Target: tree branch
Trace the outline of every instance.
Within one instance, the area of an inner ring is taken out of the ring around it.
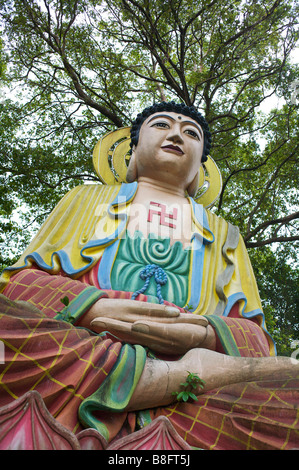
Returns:
[[[95,109],[112,121],[117,127],[123,127],[123,122],[113,111],[93,100],[90,95],[85,92],[81,77],[68,60],[65,51],[65,44],[67,33],[69,32],[71,25],[75,20],[75,8],[73,14],[73,15],[63,34],[63,45],[61,45],[61,41],[59,37],[51,31],[51,14],[49,6],[46,3],[48,14],[48,25],[43,25],[41,21],[39,23],[35,13],[26,0],[23,0],[22,2],[27,11],[32,22],[32,28],[35,34],[39,36],[61,59],[64,67],[65,71],[71,79],[79,98],[81,98],[86,105]]]
[[[248,240],[256,235],[257,233],[271,225],[280,224],[285,225],[290,222],[290,221],[295,219],[299,219],[299,212],[296,212],[283,217],[271,220],[269,220],[260,224],[253,230],[245,236],[244,237],[245,242],[248,242]],[[252,242],[255,243],[260,243],[258,242]]]
[[[255,242],[250,242],[246,241],[244,245],[248,248],[255,248],[272,244],[273,243],[291,242],[299,240],[299,236],[294,236],[286,237],[283,236],[279,237],[275,237],[264,240],[260,240]]]

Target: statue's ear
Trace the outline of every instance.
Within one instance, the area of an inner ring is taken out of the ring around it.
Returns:
[[[194,197],[196,194],[198,190],[199,186],[199,171],[198,171],[195,176],[193,180],[189,185],[187,189],[187,191],[190,197]]]
[[[126,181],[129,183],[131,183],[137,180],[137,167],[134,149],[133,149],[131,158],[130,159],[127,171],[126,177]]]

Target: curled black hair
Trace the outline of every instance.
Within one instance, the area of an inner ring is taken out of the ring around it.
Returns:
[[[178,103],[173,101],[169,102],[163,102],[157,103],[151,106],[146,108],[139,114],[137,116],[132,125],[131,130],[131,150],[134,145],[137,146],[139,138],[140,129],[143,123],[149,116],[158,112],[164,111],[173,112],[187,116],[199,123],[203,131],[204,135],[204,145],[202,158],[202,162],[206,161],[210,151],[212,139],[208,124],[202,114],[198,112],[194,106],[188,106],[184,104]]]

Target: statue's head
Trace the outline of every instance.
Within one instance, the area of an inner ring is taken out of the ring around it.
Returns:
[[[202,162],[206,161],[211,145],[211,134],[206,120],[195,108],[173,102],[161,102],[144,109],[137,117],[133,123],[131,130],[131,147],[132,155],[127,174],[127,181],[130,182],[141,176],[148,176],[164,182],[171,180],[175,181],[187,190],[190,195],[194,195],[198,187],[199,169]]]
[[[150,116],[156,113],[163,112],[161,111],[172,112],[183,115],[189,117],[196,121],[201,127],[204,135],[204,140],[203,153],[201,159],[202,163],[206,161],[210,151],[212,139],[208,124],[206,120],[202,114],[198,112],[194,106],[188,106],[184,104],[178,103],[173,101],[169,102],[163,102],[157,103],[144,109],[140,114],[138,114],[132,125],[131,130],[131,148],[137,146],[139,138],[140,129],[145,120]]]

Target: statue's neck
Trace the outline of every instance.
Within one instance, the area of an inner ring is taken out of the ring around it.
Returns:
[[[174,185],[168,183],[160,182],[151,178],[143,177],[138,177],[138,190],[139,194],[143,192],[148,192],[149,190],[153,193],[156,193],[162,195],[161,193],[174,197],[180,198],[185,198],[185,193],[184,189]]]

